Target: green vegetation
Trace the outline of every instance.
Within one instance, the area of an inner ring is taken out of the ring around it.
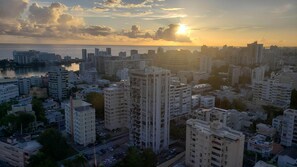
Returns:
[[[47,129],[39,136],[38,141],[43,147],[42,148],[39,152],[39,153],[35,155],[30,158],[30,166],[33,167],[44,166],[44,165],[48,167],[53,167],[57,166],[56,161],[59,161],[64,159],[76,153],[75,152],[66,142],[66,139],[64,138],[60,132],[54,129]]]
[[[0,120],[8,114],[6,113],[12,109],[11,107],[12,105],[18,103],[14,101],[9,101],[11,102],[8,102],[0,104]]]
[[[105,75],[101,77],[103,78],[101,79],[105,79],[113,82],[117,82],[121,80],[120,79],[114,75],[112,76]]]
[[[227,84],[221,77],[214,75],[213,75],[211,76],[206,80],[200,80],[200,83],[207,83],[211,85],[213,89],[217,90],[218,88],[219,90],[222,85],[227,85]]]
[[[33,98],[32,101],[32,108],[34,112],[35,110],[36,119],[39,121],[45,122],[46,120],[45,115],[45,111],[42,104],[42,100],[35,98]]]
[[[92,107],[94,107],[96,111],[96,117],[99,118],[104,119],[104,96],[101,94],[94,92],[92,92],[86,95],[86,101],[92,104]]]
[[[121,167],[155,167],[157,164],[157,158],[154,152],[150,149],[146,149],[141,152],[137,148],[133,147],[130,147],[126,156],[124,159],[114,166]]]
[[[293,89],[291,94],[291,98],[290,107],[292,109],[297,109],[297,90],[295,89]]]
[[[268,105],[264,106],[262,106],[262,107],[267,114],[267,120],[265,122],[266,124],[270,124],[272,123],[272,119],[278,116],[283,114],[283,110],[280,108]]]
[[[67,160],[63,161],[63,165],[66,167],[84,167],[88,165],[86,165],[87,161],[81,153],[80,155],[74,156],[76,157],[72,160]]]
[[[16,115],[12,114],[10,114],[5,116],[0,119],[0,126],[6,126],[6,127],[3,131],[6,137],[10,136],[15,132],[19,130],[20,132],[21,128],[25,131],[29,128],[32,122],[34,122],[35,118],[34,115],[26,113],[20,113]]]

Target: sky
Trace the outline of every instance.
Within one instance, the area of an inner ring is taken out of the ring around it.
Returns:
[[[164,45],[169,46],[199,46],[203,45],[216,46],[221,46],[226,44],[231,46],[244,46],[248,43],[256,41],[262,43],[266,46],[274,45],[283,46],[297,46],[297,0],[58,0],[54,1],[48,0],[0,0],[0,43],[21,43],[44,44],[85,44],[108,45],[141,45],[160,46]]]

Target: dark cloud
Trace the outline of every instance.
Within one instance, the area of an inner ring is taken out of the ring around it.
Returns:
[[[28,4],[29,3],[25,0],[0,0],[0,18],[3,19],[12,19],[19,18],[22,13],[23,13],[26,8]]]
[[[145,32],[140,29],[140,26],[136,25],[132,25],[131,30],[129,31],[122,31],[121,35],[128,36],[126,37],[133,38],[152,38],[152,37],[149,32]]]
[[[169,24],[167,28],[161,27],[157,30],[155,34],[155,38],[153,39],[159,40],[157,39],[161,39],[169,41],[186,42],[191,42],[191,41],[189,37],[185,35],[177,35],[176,33],[178,29],[179,25],[177,24]]]
[[[112,33],[112,28],[104,26],[89,26],[91,27],[87,27],[81,30],[83,31],[81,32],[96,36],[104,36],[111,35]]]

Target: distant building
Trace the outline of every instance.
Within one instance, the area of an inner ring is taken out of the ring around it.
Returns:
[[[31,82],[30,78],[19,78],[18,81],[19,91],[20,95],[28,95],[30,92]]]
[[[142,70],[129,70],[130,82],[130,96],[131,100],[130,121],[130,143],[135,146],[141,148],[150,148],[156,153],[167,149],[169,144],[169,125],[170,121],[169,119],[170,115],[169,110],[169,91],[170,75],[170,71],[161,68],[153,67],[148,67]]]
[[[48,84],[49,96],[56,100],[60,100],[60,101],[66,98],[67,98],[67,87],[68,75],[68,71],[61,67],[60,68],[56,68],[53,70],[48,72],[48,77],[49,79]]]
[[[10,100],[19,96],[19,90],[17,85],[11,84],[7,84],[9,85],[0,85],[0,104],[4,102],[6,102]]]
[[[33,50],[28,50],[30,51],[13,51],[13,58],[14,62],[21,65],[25,65],[34,63],[38,63],[42,62],[43,63],[47,63],[60,62],[61,60],[61,56],[53,53],[42,52]]]
[[[200,72],[202,72],[211,73],[212,67],[212,58],[209,56],[201,56],[200,59]]]
[[[186,84],[184,84],[178,81],[174,81],[172,82],[171,82],[169,91],[170,105],[170,119],[173,119],[178,117],[187,115],[191,110],[191,86]]]
[[[283,118],[283,116],[281,115],[278,116],[272,119],[272,127],[276,129],[276,131],[280,134],[282,130]]]
[[[130,56],[137,55],[138,55],[138,50],[131,50],[130,52]]]
[[[257,42],[253,42],[255,43],[247,44],[247,54],[249,62],[245,63],[248,64],[249,64],[250,61],[251,63],[252,64],[260,64],[262,63],[263,55],[263,44],[258,44]]]
[[[125,58],[126,56],[126,52],[121,51],[120,53],[119,51],[119,57]]]
[[[99,56],[99,49],[97,48],[95,48],[95,56]]]
[[[199,94],[203,93],[212,89],[211,85],[209,84],[196,84],[198,85],[194,85],[192,89],[193,93],[198,94]]]
[[[209,123],[201,120],[190,119],[187,121],[186,140],[186,154],[185,161],[186,165],[190,167],[211,166],[226,167],[231,166],[238,167],[243,165],[244,140],[244,136],[241,132],[233,130],[225,126],[221,123],[217,121]]]
[[[35,140],[23,141],[17,141],[17,139],[15,138],[7,138],[7,140],[1,140],[0,143],[0,160],[5,162],[12,166],[24,167],[29,165],[29,160],[31,156],[37,154],[39,150],[42,146],[36,141]]]
[[[263,81],[265,76],[265,66],[259,66],[261,67],[254,68],[252,71],[252,76],[251,74],[252,78],[251,79],[252,83],[256,81]]]
[[[126,80],[121,82],[104,89],[104,112],[105,116],[104,118],[105,128],[109,130],[115,130],[115,129],[127,127],[128,129],[129,123],[129,109],[130,97],[129,86]]]
[[[229,80],[232,86],[237,85],[235,84],[239,84],[239,79],[241,75],[241,67],[239,66],[232,65],[230,66],[229,67]]]
[[[106,48],[106,52],[108,56],[111,56],[112,55],[111,50],[111,48]]]
[[[81,100],[73,100],[71,103],[71,101],[67,104],[65,106],[65,120],[66,132],[73,137],[75,143],[85,146],[96,141],[95,118],[95,109],[90,106],[92,105],[88,103]]]
[[[82,59],[83,61],[87,61],[87,49],[82,49]]]
[[[281,144],[289,147],[292,146],[297,146],[297,110],[289,109],[285,110],[284,112],[282,126],[281,140]]]

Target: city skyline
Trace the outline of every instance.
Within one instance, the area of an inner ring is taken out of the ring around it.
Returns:
[[[84,44],[117,45],[172,46],[199,46],[203,45],[218,46],[226,45],[243,46],[254,41],[258,41],[266,46],[274,45],[285,46],[297,46],[297,40],[292,37],[297,35],[297,22],[295,21],[297,17],[297,2],[293,0],[287,0],[279,1],[275,0],[247,1],[240,1],[230,0],[222,2],[214,0],[210,1],[188,1],[184,3],[180,0],[108,0],[104,1],[100,0],[94,0],[86,1],[78,0],[74,1],[62,0],[57,1],[45,0],[0,0],[0,29],[1,43],[57,44]]]

